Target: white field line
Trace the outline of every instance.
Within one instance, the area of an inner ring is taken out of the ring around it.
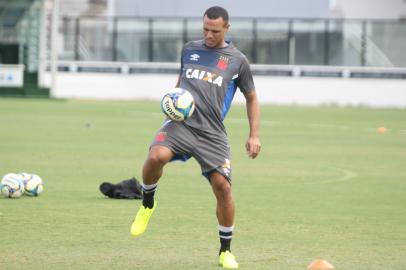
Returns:
[[[247,124],[248,126],[248,119],[246,118],[226,118],[226,122],[229,123],[235,124],[235,123],[239,124],[240,123]],[[262,120],[260,121],[261,125],[271,126],[269,125],[289,125],[288,123],[284,123],[277,121]]]
[[[164,116],[163,112],[158,111],[156,112],[139,111],[137,111],[139,110],[132,110],[128,112],[129,115],[133,115],[135,116],[140,115],[157,116],[162,116],[163,119],[164,117]]]
[[[348,126],[339,125],[323,124],[310,124],[310,127],[314,128],[331,129],[336,129],[347,130],[351,128]]]
[[[313,128],[330,129],[336,129],[347,130],[351,128],[350,126],[338,125],[326,124],[312,123],[304,126]],[[262,120],[261,119],[260,124],[263,126],[300,126],[289,122],[276,121]],[[237,123],[244,123],[248,124],[248,119],[240,118],[227,118],[227,122],[232,124]]]
[[[328,169],[335,171],[339,173],[339,176],[331,178],[324,180],[313,182],[305,183],[308,184],[328,184],[342,182],[348,181],[352,179],[357,177],[358,175],[357,173],[351,170],[345,169],[343,168],[331,167]]]
[[[299,126],[320,129],[334,129],[344,131],[353,129],[353,127],[344,125],[325,124],[313,123],[300,125],[291,123],[292,122],[273,121],[265,120],[261,120],[260,122],[261,126],[288,126],[293,127],[291,126],[301,127]],[[248,124],[248,120],[244,118],[227,118],[226,121],[231,124],[237,124],[241,123],[249,125]],[[378,132],[378,127],[370,128],[372,127],[368,128],[364,128],[363,131],[370,133],[374,133]],[[397,132],[401,135],[406,135],[406,130],[401,130]],[[387,130],[390,131],[390,129]]]
[[[315,123],[311,123],[303,126],[318,129],[334,129],[343,131],[352,129],[352,127],[344,125],[324,124]],[[290,122],[275,121],[265,120],[260,121],[261,126],[301,126]],[[164,118],[163,112],[149,112],[133,110],[128,113],[130,115],[147,115],[156,117],[161,116]],[[235,118],[229,117],[231,118],[226,118],[226,122],[230,124],[245,124],[248,126],[248,118]],[[363,130],[370,133],[377,132],[377,127],[375,128],[366,128]],[[401,135],[406,135],[406,130],[400,130],[399,133]]]

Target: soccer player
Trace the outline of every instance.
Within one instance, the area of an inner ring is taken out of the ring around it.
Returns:
[[[182,122],[166,120],[158,132],[151,146],[143,168],[143,201],[131,227],[132,236],[140,236],[146,229],[150,218],[157,206],[157,202],[154,197],[158,181],[163,173],[163,167],[169,162],[176,159],[185,161],[191,157],[195,158],[200,165],[202,173],[209,181],[217,202],[216,212],[220,239],[219,264],[225,268],[238,268],[238,264],[231,251],[230,247],[234,226],[234,204],[231,183],[231,165],[230,150],[227,135],[223,121],[228,111],[237,88],[244,94],[246,101],[246,106],[249,125],[249,134],[245,147],[250,158],[256,158],[260,151],[259,126],[260,111],[251,71],[247,59],[232,43],[225,40],[225,36],[230,27],[228,13],[223,7],[215,6],[206,10],[203,17],[203,25],[204,39],[190,42],[184,45],[181,57],[181,70],[176,86],[188,90],[194,96],[196,107],[195,111],[190,118]]]

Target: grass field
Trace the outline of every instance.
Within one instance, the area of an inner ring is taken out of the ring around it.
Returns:
[[[19,99],[2,98],[0,102],[0,174],[23,171],[37,173],[45,180],[45,192],[36,198],[24,197],[16,199],[0,198],[0,269],[186,269],[220,269],[217,265],[218,237],[214,198],[195,161],[169,164],[156,196],[159,204],[146,234],[139,238],[132,238],[128,230],[141,201],[114,200],[103,197],[97,188],[102,181],[117,181],[134,175],[138,178],[150,141],[163,120],[157,102],[67,101]],[[241,269],[260,269],[303,270],[315,258],[324,258],[334,265],[337,270],[400,270],[406,267],[406,110],[326,107],[317,108],[262,106],[262,154],[255,160],[247,159],[244,148],[247,131],[244,106],[234,105],[226,121],[233,155],[233,186],[236,203],[236,226],[232,249],[239,259]],[[381,125],[388,129],[386,133],[376,132]]]

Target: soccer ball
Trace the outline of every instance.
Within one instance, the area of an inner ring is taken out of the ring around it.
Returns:
[[[0,186],[1,194],[8,198],[17,198],[21,196],[24,192],[24,185],[23,180],[21,175],[13,173],[9,173],[9,174],[4,175],[1,181]]]
[[[24,173],[20,173],[21,177],[22,177],[24,186],[25,194],[29,196],[38,196],[42,191],[43,193],[43,182],[40,176],[39,176],[35,174]]]
[[[174,88],[165,94],[161,101],[161,108],[165,115],[169,117],[171,120],[178,121],[183,121],[190,117],[193,113],[195,108],[195,104],[194,99],[190,92],[184,89],[178,88]]]

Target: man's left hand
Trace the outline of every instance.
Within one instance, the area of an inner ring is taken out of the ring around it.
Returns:
[[[261,149],[261,143],[258,137],[249,137],[246,143],[246,149],[249,157],[254,159],[255,158],[257,157]]]

